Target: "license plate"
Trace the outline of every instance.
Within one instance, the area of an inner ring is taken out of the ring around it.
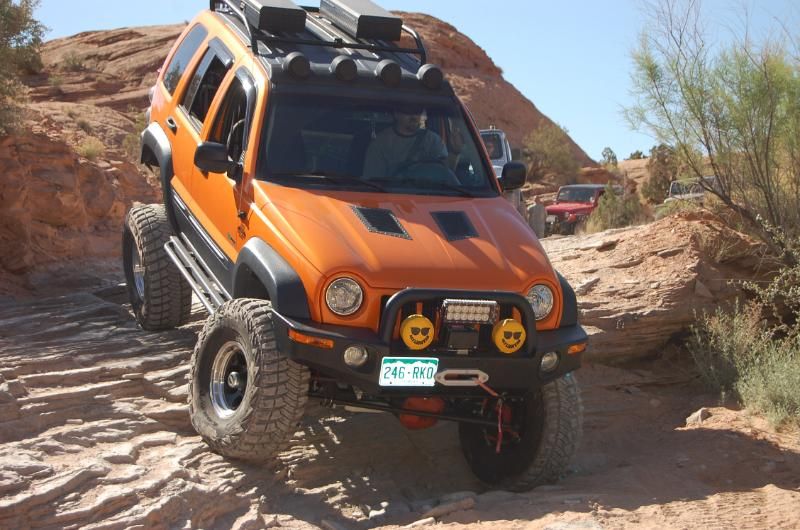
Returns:
[[[439,358],[385,357],[382,361],[380,370],[379,385],[383,387],[389,387],[393,386],[402,387],[433,387],[435,384],[435,376],[438,370]]]
[[[556,216],[552,215],[548,215],[546,219],[546,222],[551,224],[556,222]]]

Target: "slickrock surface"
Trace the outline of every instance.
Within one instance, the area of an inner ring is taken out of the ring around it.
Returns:
[[[584,443],[569,474],[560,482],[523,495],[489,490],[472,478],[460,454],[455,426],[443,423],[425,432],[406,432],[392,416],[380,414],[353,415],[312,405],[289,447],[269,466],[243,465],[211,453],[191,428],[185,403],[187,364],[201,316],[184,329],[156,334],[140,331],[132,320],[119,289],[0,304],[0,528],[119,529],[216,528],[361,529],[426,521],[476,528],[571,528],[687,527],[792,528],[798,523],[796,507],[800,501],[800,443],[796,433],[775,434],[757,418],[716,406],[714,398],[694,397],[697,388],[682,364],[654,363],[643,369],[622,370],[588,365],[579,372],[586,412]],[[710,416],[699,425],[685,427],[686,417],[705,405]]]
[[[656,353],[676,334],[684,334],[695,321],[695,314],[705,310],[713,312],[719,305],[732,302],[741,292],[740,283],[757,277],[761,247],[744,235],[727,228],[711,215],[693,214],[670,217],[648,225],[582,236],[561,238],[545,238],[542,242],[553,264],[570,282],[577,294],[582,324],[589,327],[592,340],[591,357],[605,362],[651,356]]]

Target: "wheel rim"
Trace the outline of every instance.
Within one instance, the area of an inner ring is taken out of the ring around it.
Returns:
[[[241,405],[247,386],[247,363],[241,345],[236,342],[227,342],[220,349],[214,361],[211,372],[210,391],[211,400],[214,410],[220,418],[227,418],[233,416]]]
[[[145,292],[144,283],[144,268],[139,250],[135,244],[131,246],[131,258],[133,278],[136,292],[140,300],[144,299]]]

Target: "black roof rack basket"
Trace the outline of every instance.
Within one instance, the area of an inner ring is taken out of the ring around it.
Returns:
[[[210,11],[225,11],[241,20],[248,33],[253,51],[258,54],[258,43],[271,44],[289,44],[380,52],[406,54],[417,56],[421,67],[427,63],[427,52],[418,33],[406,25],[402,24],[402,30],[413,38],[416,48],[408,48],[392,45],[380,40],[353,42],[349,39],[336,38],[332,40],[302,38],[287,35],[300,33],[307,22],[321,30],[317,17],[304,18],[306,13],[320,14],[319,7],[296,6],[289,0],[210,0]],[[257,20],[261,23],[258,25],[252,24]],[[336,21],[330,21],[334,26]]]

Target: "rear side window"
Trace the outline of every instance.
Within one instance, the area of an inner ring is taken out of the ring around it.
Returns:
[[[170,95],[174,94],[180,80],[184,74],[188,65],[197,52],[200,46],[206,38],[208,31],[201,25],[196,25],[186,36],[179,46],[166,69],[166,73],[164,77],[164,84]]]
[[[196,128],[200,128],[205,120],[211,105],[227,73],[228,68],[223,61],[219,58],[214,50],[209,49],[198,67],[186,92],[181,104],[192,119]]]

